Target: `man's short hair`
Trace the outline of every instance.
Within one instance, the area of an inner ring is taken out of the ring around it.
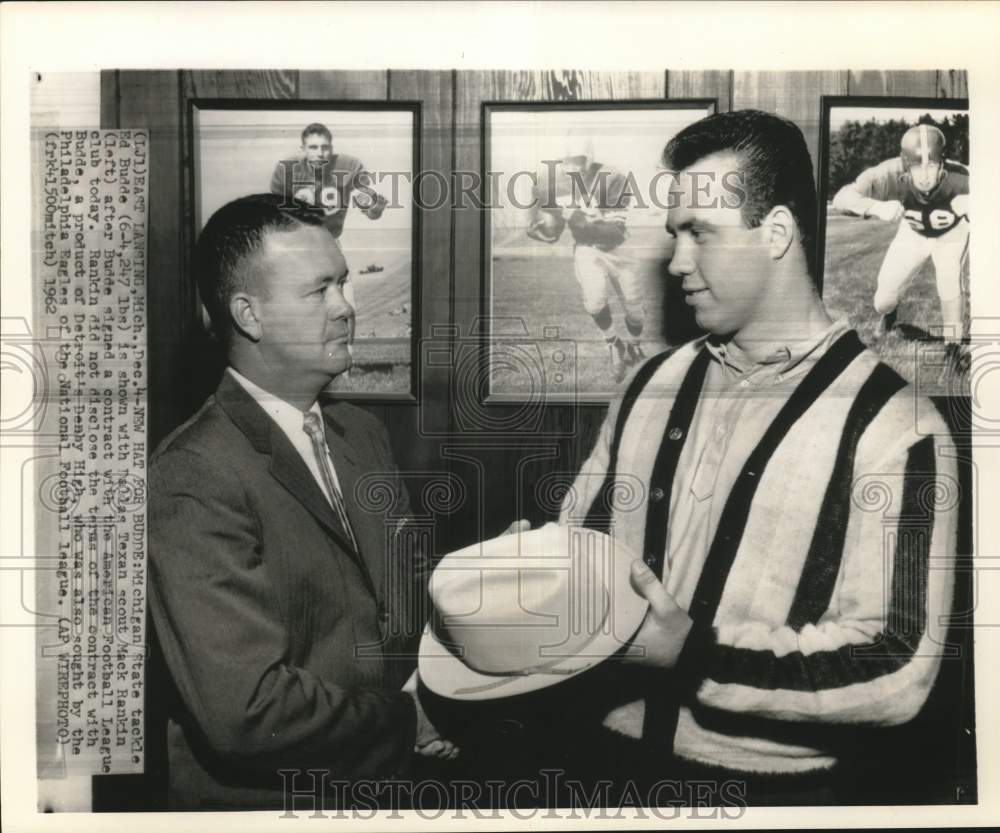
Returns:
[[[817,198],[811,157],[802,132],[793,122],[770,113],[747,109],[708,116],[684,128],[667,143],[661,160],[668,169],[677,172],[691,167],[700,160],[715,153],[732,152],[737,156],[745,198],[741,209],[744,222],[750,228],[758,227],[769,211],[777,205],[788,206],[798,226],[810,276],[816,283],[815,245],[817,226]]]
[[[324,137],[328,143],[332,143],[332,135],[329,129],[324,125],[320,123],[311,123],[305,127],[301,134],[301,144],[305,146],[307,137],[311,135],[320,135]]]
[[[210,316],[213,334],[223,342],[227,342],[231,332],[230,324],[229,301],[236,292],[260,290],[254,285],[254,273],[250,259],[261,250],[268,231],[292,231],[303,225],[322,227],[322,213],[302,202],[271,194],[256,194],[231,201],[213,214],[200,233],[194,252],[194,272],[202,301]]]

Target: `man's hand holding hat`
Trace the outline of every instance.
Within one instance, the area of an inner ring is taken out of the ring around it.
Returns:
[[[415,703],[417,714],[417,732],[414,744],[414,752],[424,757],[432,757],[440,759],[451,760],[455,759],[460,752],[460,748],[452,741],[442,737],[440,733],[428,718],[419,699],[418,687],[419,675],[415,670],[403,687],[403,691],[411,695]],[[513,521],[501,535],[506,535],[529,531],[530,527],[530,522],[524,519]]]
[[[525,530],[523,521],[508,528],[508,534],[445,555],[434,570],[429,591],[436,610],[420,644],[419,675],[430,690],[441,696],[461,700],[483,700],[509,697],[551,686],[594,667],[627,645],[645,617],[649,602],[632,587],[628,576],[635,553],[608,535],[594,530],[549,524],[537,530]]]
[[[627,652],[623,655],[625,660],[645,665],[667,668],[675,666],[693,623],[687,613],[681,609],[652,571],[642,560],[634,560],[631,566],[631,580],[634,587],[649,603],[649,609]]]

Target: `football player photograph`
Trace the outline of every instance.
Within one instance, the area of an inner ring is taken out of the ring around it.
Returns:
[[[334,238],[340,238],[349,207],[353,204],[370,220],[379,220],[388,203],[387,199],[375,191],[372,178],[361,160],[346,153],[334,152],[332,132],[323,124],[315,122],[304,127],[301,136],[301,150],[298,156],[278,161],[269,186],[271,193],[291,199],[296,199],[323,210],[324,225]]]
[[[406,774],[414,752],[447,758],[457,751],[428,721],[417,696],[406,640],[421,631],[419,598],[428,576],[421,555],[396,544],[405,531],[408,502],[383,426],[361,409],[341,400],[321,405],[319,393],[351,364],[348,342],[354,310],[343,295],[349,269],[326,217],[308,206],[270,193],[233,200],[215,212],[200,234],[193,259],[199,289],[216,337],[224,343],[229,364],[217,389],[197,414],[160,443],[149,468],[149,598],[152,620],[172,686],[167,733],[170,808],[175,809],[259,809],[283,807],[283,770],[320,769],[337,779],[381,779]],[[377,511],[357,498],[355,486],[365,475],[376,475],[393,499]]]
[[[567,228],[572,236],[574,274],[580,289],[582,304],[607,344],[609,366],[614,384],[620,384],[628,368],[646,358],[641,342],[645,319],[643,287],[632,259],[621,247],[628,237],[627,218],[632,197],[624,173],[595,160],[593,142],[579,128],[567,132],[565,156],[556,163],[547,162],[533,190],[527,236],[548,244],[557,243]],[[618,333],[609,303],[613,293],[617,295],[624,311],[624,333]]]
[[[276,164],[270,183],[270,192],[290,200],[295,199],[322,210],[324,226],[334,238],[339,239],[343,231],[349,208],[353,205],[369,220],[379,220],[389,201],[374,189],[373,179],[361,160],[346,153],[334,152],[332,131],[322,123],[314,122],[306,126],[301,133],[301,148],[298,156],[281,160]],[[344,290],[347,300],[354,306],[355,296],[353,283],[348,283]]]
[[[951,434],[933,405],[872,353],[845,321],[828,315],[816,284],[817,203],[812,161],[801,130],[785,118],[752,109],[714,114],[681,130],[665,145],[662,164],[675,174],[666,224],[671,274],[705,335],[639,364],[610,408],[594,446],[563,502],[559,524],[610,535],[629,566],[612,570],[646,603],[637,619],[615,627],[624,644],[597,652],[595,668],[552,668],[539,648],[534,658],[519,656],[520,648],[482,645],[488,634],[468,633],[450,697],[460,700],[507,696],[515,689],[546,688],[550,705],[542,724],[569,715],[561,752],[574,769],[632,784],[631,802],[646,800],[657,783],[732,785],[748,805],[819,805],[886,802],[895,776],[912,795],[920,783],[893,752],[897,728],[919,716],[942,666],[945,621],[952,606],[957,520],[957,474]],[[537,770],[555,758],[536,744],[523,765]],[[461,604],[432,589],[438,612],[457,614]],[[620,586],[608,596],[631,615],[637,608]],[[586,724],[579,707],[588,697],[597,727]],[[518,683],[501,684],[503,673],[517,674]],[[545,726],[525,731],[523,744]]]
[[[970,227],[968,214],[969,170],[963,163],[947,158],[946,134],[934,124],[919,124],[908,129],[901,137],[899,154],[861,172],[855,181],[840,188],[833,199],[832,208],[844,213],[898,225],[898,230],[887,250],[878,273],[874,302],[875,311],[879,317],[875,336],[882,338],[896,326],[898,306],[901,298],[929,258],[932,262],[942,317],[942,334],[946,344],[946,369],[964,373],[969,367],[969,355],[962,342],[966,333],[962,276],[967,260]]]

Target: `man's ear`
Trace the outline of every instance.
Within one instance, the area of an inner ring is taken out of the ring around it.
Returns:
[[[246,292],[237,292],[229,299],[229,312],[236,330],[251,341],[257,342],[261,339],[263,328],[260,316],[260,305],[256,297]]]
[[[769,212],[764,224],[768,230],[768,242],[772,259],[778,260],[785,256],[797,234],[797,224],[790,210],[785,205],[777,205]]]

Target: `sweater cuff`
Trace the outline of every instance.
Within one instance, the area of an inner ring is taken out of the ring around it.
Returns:
[[[678,657],[675,669],[675,674],[679,683],[686,692],[695,690],[707,674],[711,654],[716,644],[715,630],[709,626],[694,624],[691,629]]]

